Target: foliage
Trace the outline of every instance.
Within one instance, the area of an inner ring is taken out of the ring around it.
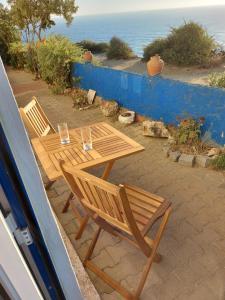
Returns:
[[[109,48],[109,44],[104,42],[96,42],[89,40],[82,40],[82,41],[78,43],[76,43],[84,49],[87,50],[91,51],[93,53],[102,53],[107,52],[108,48]]]
[[[209,85],[212,86],[223,88],[225,88],[225,72],[221,72],[223,73],[214,73],[209,75]]]
[[[172,28],[171,32],[166,38],[154,41],[145,48],[143,57],[146,62],[153,54],[158,54],[168,63],[187,66],[190,65],[201,65],[209,63],[213,52],[213,50],[216,46],[213,39],[202,26],[193,22],[189,22],[177,28]]]
[[[201,127],[204,121],[204,118],[195,119],[191,117],[185,119],[181,119],[177,129],[175,133],[175,140],[176,144],[180,145],[184,144],[189,145],[193,145],[197,144],[200,140],[201,134]]]
[[[113,37],[110,41],[109,48],[107,52],[107,58],[110,59],[128,59],[134,57],[134,54],[132,50],[128,45],[127,43],[116,37]]]
[[[48,29],[55,25],[53,18],[53,16],[62,16],[66,20],[67,24],[71,23],[73,19],[73,14],[76,13],[78,8],[75,4],[75,0],[53,0],[49,1],[37,0],[7,0],[10,8],[12,19],[14,23],[21,31],[25,33],[25,38],[26,42],[33,42],[37,38],[41,41],[43,32]]]
[[[88,103],[87,92],[84,90],[77,88],[75,90],[74,88],[71,94],[73,101],[73,107],[82,108],[80,107],[84,107],[89,104]]]
[[[144,48],[143,59],[144,61],[148,61],[151,57],[157,54],[162,54],[164,50],[167,46],[167,40],[162,38],[160,38],[155,40]]]
[[[81,62],[83,55],[83,49],[80,47],[72,43],[70,40],[63,36],[57,35],[52,35],[47,38],[44,42],[40,43],[37,49],[37,54],[40,74],[43,79],[52,86],[53,90],[58,93],[62,93],[66,88],[71,86],[70,74],[71,66],[71,62]]]
[[[214,169],[219,170],[225,170],[225,153],[223,153],[221,154],[212,160],[211,164]]]
[[[18,41],[20,37],[18,31],[12,23],[9,12],[7,8],[4,8],[2,4],[0,4],[0,55],[5,63],[10,63],[10,56],[9,51],[10,43]]]
[[[27,49],[25,45],[20,41],[16,41],[18,42],[13,42],[9,45],[9,49],[8,53],[10,54],[11,60],[10,58],[11,64],[14,68],[16,68],[20,69],[25,67],[26,63],[26,59]]]

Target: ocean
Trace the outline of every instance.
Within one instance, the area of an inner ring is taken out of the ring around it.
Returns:
[[[62,19],[56,17],[56,25],[51,30],[52,33],[57,33],[65,35],[75,42],[87,39],[100,42],[101,41],[108,42],[113,36],[117,36],[127,42],[138,56],[142,56],[143,48],[153,40],[157,38],[164,37],[170,32],[171,28],[184,24],[185,21],[194,21],[199,23],[208,30],[209,34],[212,35],[219,44],[225,47],[225,6],[212,6],[208,7],[201,7],[176,9],[158,10],[134,12],[114,14],[97,15],[83,16],[75,15],[73,23],[68,27]]]

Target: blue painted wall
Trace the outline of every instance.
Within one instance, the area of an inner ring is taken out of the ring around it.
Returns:
[[[156,120],[162,120],[168,124],[173,124],[177,122],[177,116],[184,116],[188,114],[194,117],[205,117],[206,121],[204,127],[215,141],[221,144],[225,144],[225,138],[223,138],[223,131],[225,133],[225,90],[203,86],[190,84],[182,82],[164,78],[160,76],[150,77],[146,75],[142,75],[103,67],[98,67],[91,64],[85,64],[75,63],[73,66],[72,75],[81,77],[80,87],[87,90],[92,89],[96,90],[98,95],[108,100],[112,99],[118,101],[121,106],[125,107],[145,116],[151,117]]]

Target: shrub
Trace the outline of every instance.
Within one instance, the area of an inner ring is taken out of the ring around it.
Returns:
[[[143,59],[144,61],[148,61],[150,58],[156,54],[162,54],[164,49],[166,48],[167,40],[162,38],[155,40],[144,48]]]
[[[189,22],[177,28],[172,28],[171,32],[166,38],[159,40],[155,40],[144,49],[144,60],[148,60],[151,56],[157,53],[167,62],[173,64],[186,66],[191,65],[199,65],[208,64],[212,56],[213,50],[216,46],[213,39],[202,26],[193,22]],[[154,49],[158,50],[154,54]]]
[[[20,69],[25,67],[26,63],[27,47],[20,41],[16,42],[14,42],[10,43],[8,52],[10,56],[10,60],[11,64],[14,68],[16,68]]]
[[[83,49],[91,51],[93,53],[102,53],[107,52],[108,48],[109,48],[109,44],[104,42],[96,42],[88,40],[84,40],[78,43],[77,44],[83,48]]]
[[[0,55],[5,63],[10,63],[10,52],[9,54],[10,43],[15,42],[20,40],[20,37],[19,32],[12,23],[12,22],[9,10],[6,7],[5,9],[1,3],[0,6]]]
[[[132,50],[128,45],[127,43],[116,37],[113,37],[110,41],[109,48],[107,52],[107,58],[110,59],[128,59],[134,57],[134,54]]]
[[[176,144],[180,145],[184,144],[189,145],[193,145],[197,144],[200,140],[201,132],[201,127],[204,121],[204,118],[196,119],[189,117],[190,118],[183,119],[181,120],[175,133],[175,140]]]
[[[225,170],[225,153],[223,153],[221,154],[212,160],[211,164],[214,169],[219,170]]]
[[[37,49],[37,53],[39,68],[41,76],[45,81],[51,85],[53,90],[57,93],[62,93],[66,88],[71,86],[71,80],[70,76],[71,64],[73,62],[82,61],[83,53],[83,49],[80,47],[72,43],[70,40],[63,36],[59,35],[52,35],[47,38],[43,43],[40,43]]]
[[[212,86],[223,88],[225,88],[225,72],[221,72],[223,73],[214,73],[209,75],[209,85]]]
[[[36,42],[38,43],[31,43],[27,44],[26,59],[26,68],[33,73],[35,73],[37,79],[39,76],[39,66],[38,61],[37,50],[38,44],[41,42]]]

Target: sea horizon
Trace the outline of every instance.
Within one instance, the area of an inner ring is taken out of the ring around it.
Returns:
[[[63,34],[75,42],[78,42],[82,40],[90,40],[98,42],[108,42],[113,36],[117,36],[127,42],[137,56],[142,56],[143,48],[155,39],[166,37],[169,33],[172,27],[177,27],[189,21],[193,21],[202,25],[215,40],[218,43],[223,47],[225,47],[225,5],[217,5],[215,6],[189,7],[185,8],[179,8],[157,9],[144,11],[112,13],[109,14],[75,15],[73,23],[68,27],[61,18],[55,18],[56,25],[47,33]]]

